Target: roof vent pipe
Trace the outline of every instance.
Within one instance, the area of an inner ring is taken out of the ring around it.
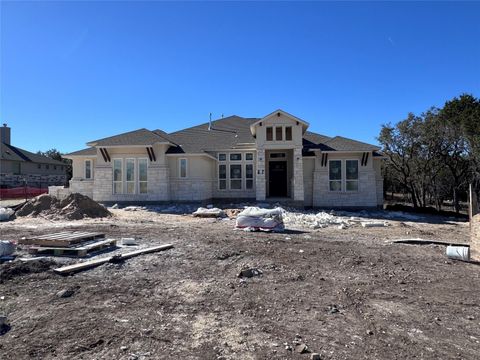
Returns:
[[[209,125],[208,130],[210,131],[212,127],[212,113],[210,113],[209,116]]]

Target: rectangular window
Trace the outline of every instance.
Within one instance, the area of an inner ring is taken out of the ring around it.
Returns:
[[[222,153],[220,155],[219,153],[218,160],[221,161],[226,161],[226,154]]]
[[[253,153],[246,153],[245,156],[246,161],[252,161],[253,159]]]
[[[49,169],[49,165],[47,163],[46,168],[47,169]]]
[[[246,164],[245,167],[246,186],[246,189],[253,189],[253,164]]]
[[[57,168],[57,166],[55,165],[53,167],[55,171]]]
[[[38,164],[37,167],[39,169],[41,169],[41,164]]]
[[[358,160],[346,160],[346,190],[349,191],[358,191]]]
[[[242,159],[242,154],[240,153],[231,153],[230,156],[230,161],[241,161]]]
[[[286,157],[286,153],[271,153],[270,156],[270,158],[284,158]]]
[[[266,140],[269,141],[273,141],[273,127],[266,127]]]
[[[123,192],[122,181],[122,173],[123,171],[122,166],[122,160],[120,159],[114,159],[113,162],[113,193],[116,194],[120,194]]]
[[[242,165],[238,164],[231,164],[230,167],[230,189],[237,190],[241,190],[242,188]]]
[[[186,158],[182,158],[180,159],[179,160],[179,168],[180,178],[187,178],[187,160]]]
[[[224,190],[226,189],[227,181],[227,169],[225,164],[221,164],[220,166],[219,164],[219,171],[218,175],[219,179],[219,188],[220,190]]]
[[[333,160],[329,161],[329,185],[330,191],[341,191],[342,189],[342,181],[341,160]]]
[[[292,139],[292,128],[291,126],[287,126],[286,128],[285,126],[285,140],[287,141],[291,141]]]
[[[91,179],[92,177],[92,164],[91,160],[85,160],[85,179]]]
[[[139,189],[139,193],[142,194],[148,193],[148,164],[147,159],[138,159]]]
[[[134,194],[135,192],[135,159],[126,159],[126,193],[129,194]]]
[[[275,140],[278,141],[282,141],[283,139],[283,127],[275,127]]]

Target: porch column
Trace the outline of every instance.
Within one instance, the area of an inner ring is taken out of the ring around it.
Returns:
[[[256,179],[256,200],[261,201],[266,200],[266,180],[265,175],[266,177],[265,170],[265,149],[257,149],[256,170],[257,168]]]
[[[303,169],[303,165],[302,148],[298,147],[293,150],[293,162],[294,166],[293,167],[294,173],[293,196],[293,201],[304,201],[304,192]]]

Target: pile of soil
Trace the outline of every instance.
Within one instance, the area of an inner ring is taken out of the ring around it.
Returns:
[[[87,196],[77,193],[73,193],[64,199],[60,200],[53,196],[45,194],[37,197],[29,201],[16,211],[16,216],[30,216],[34,217],[39,216],[56,219],[60,219],[79,220],[85,218],[100,218],[107,217],[112,215],[107,209]]]
[[[27,275],[27,274],[44,272],[49,270],[56,264],[53,260],[45,259],[38,259],[25,262],[21,261],[16,261],[8,263],[3,264],[0,268],[0,283],[13,278],[17,276]]]

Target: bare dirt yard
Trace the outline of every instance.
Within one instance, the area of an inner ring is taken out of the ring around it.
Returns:
[[[383,218],[390,226],[365,228],[355,221],[345,226],[335,224],[317,228],[288,225],[284,233],[233,231],[235,220],[204,219],[145,210],[131,211],[112,209],[113,217],[90,220],[66,221],[27,217],[0,224],[0,238],[6,240],[67,230],[102,231],[112,238],[135,237],[141,247],[169,243],[174,243],[174,249],[132,258],[122,263],[110,263],[64,278],[50,269],[79,260],[69,258],[50,257],[41,262],[26,263],[18,260],[0,265],[0,314],[7,317],[8,325],[0,336],[0,359],[310,359],[311,353],[319,353],[322,359],[479,359],[480,352],[480,265],[446,259],[444,246],[392,244],[391,240],[406,238],[436,239],[451,242],[468,241],[468,223],[440,217],[399,218],[390,216]],[[259,269],[262,274],[249,278],[238,277],[241,270],[248,267]],[[68,297],[59,296],[63,290],[71,290]],[[26,250],[19,250],[19,257],[26,256]],[[114,252],[129,251],[122,247]]]

